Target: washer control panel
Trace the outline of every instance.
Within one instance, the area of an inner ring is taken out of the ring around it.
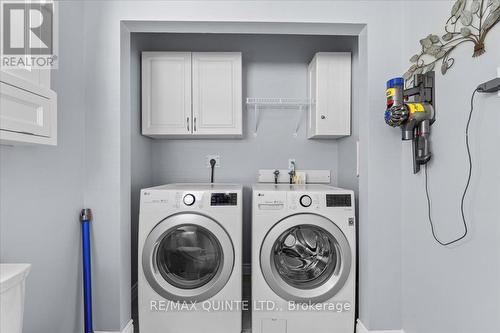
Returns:
[[[321,208],[321,196],[317,193],[309,192],[311,193],[290,192],[287,196],[287,204],[289,209],[307,208],[312,210]]]
[[[287,207],[290,209],[295,209],[306,208],[310,210],[315,210],[323,208],[333,208],[352,209],[353,205],[352,202],[352,198],[350,194],[340,193],[329,193],[305,192],[289,192],[287,196]]]
[[[333,192],[307,191],[292,191],[288,192],[282,191],[264,191],[260,192],[258,191],[253,194],[254,207],[261,211],[268,210],[278,211],[276,210],[307,211],[320,211],[326,209],[325,212],[333,210],[353,212],[354,204],[352,194],[349,193],[332,191]]]
[[[285,207],[286,198],[286,194],[282,192],[259,192],[253,197],[256,203],[256,207],[260,210],[270,210],[274,211],[279,210],[283,210]]]

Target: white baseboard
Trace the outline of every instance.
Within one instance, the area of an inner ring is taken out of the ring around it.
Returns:
[[[356,328],[356,333],[405,333],[404,330],[368,330],[360,320],[358,318]]]
[[[118,331],[94,331],[94,333],[133,333],[134,331],[133,321],[131,319],[127,324],[123,329],[124,330]]]

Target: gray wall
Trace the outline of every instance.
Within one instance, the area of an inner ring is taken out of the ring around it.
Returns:
[[[133,38],[130,45],[131,59],[130,71],[131,73],[131,85],[130,89],[131,107],[131,207],[131,258],[132,262],[131,277],[132,284],[135,284],[137,280],[137,259],[138,223],[140,199],[140,190],[154,185],[153,179],[152,156],[152,140],[144,136],[140,135],[141,121],[141,112],[137,111],[141,109],[141,98],[140,94],[141,88],[141,50],[145,48],[143,39]]]
[[[498,203],[498,148],[492,145],[498,141],[497,97],[481,98],[473,127],[473,148],[477,164],[467,212],[471,216],[472,238],[461,247],[447,250],[434,247],[425,218],[421,177],[409,176],[407,146],[403,150],[398,131],[391,131],[380,119],[385,104],[384,87],[386,79],[404,72],[408,59],[418,47],[418,40],[429,33],[441,31],[453,2],[449,1],[301,1],[248,2],[244,1],[197,2],[187,1],[104,1],[63,2],[61,36],[61,54],[72,59],[55,74],[60,101],[60,145],[56,147],[1,147],[0,245],[2,261],[28,261],[35,264],[27,291],[26,332],[80,332],[78,301],[79,234],[76,216],[83,201],[94,208],[96,215],[94,227],[96,329],[120,330],[130,318],[130,260],[130,197],[132,165],[130,151],[133,140],[129,137],[133,119],[124,111],[127,94],[120,91],[123,69],[120,65],[120,33],[126,30],[120,20],[189,21],[327,22],[367,24],[362,34],[360,54],[368,60],[362,66],[365,76],[360,85],[359,113],[361,174],[359,179],[360,215],[360,318],[369,329],[395,329],[403,327],[410,333],[492,331],[499,311],[498,300],[499,257],[495,241],[498,237],[498,212],[492,208]],[[430,191],[436,201],[433,212],[442,238],[457,232],[459,184],[465,175],[462,144],[449,139],[461,140],[462,126],[455,133],[455,126],[463,116],[469,90],[478,82],[493,76],[498,63],[498,26],[487,39],[488,54],[471,60],[468,45],[460,47],[455,69],[440,82],[439,113],[433,136],[436,158],[432,166],[431,179],[435,179]],[[403,215],[402,203],[410,200],[418,210],[413,216]],[[418,17],[422,24],[408,24],[407,17],[413,17],[415,12],[426,13]],[[77,32],[81,22],[82,5],[84,14],[84,35]],[[285,151],[272,165],[287,159],[290,151]],[[266,134],[266,124],[274,123],[263,119],[260,135]],[[224,168],[232,166],[221,151]],[[85,177],[85,199],[82,193],[82,172]],[[45,217],[34,212],[44,207]],[[391,198],[393,205],[387,210],[387,197]],[[391,48],[386,47],[388,33],[391,38]],[[85,79],[81,80],[80,68],[85,71]],[[341,155],[342,144],[339,140],[337,151]],[[85,161],[85,171],[77,168]],[[40,234],[49,240],[42,244]],[[78,66],[83,55],[85,66]],[[455,200],[443,200],[452,195]]]
[[[360,43],[364,43],[362,39],[355,38],[351,49],[352,55],[352,92],[351,135],[348,137],[342,138],[337,141],[338,149],[337,186],[354,190],[356,195],[356,202],[359,203],[358,197],[359,181],[357,173],[357,143],[359,140],[359,127],[361,104],[360,102],[363,98],[363,85],[365,81],[366,69],[364,65],[366,59],[363,54],[360,54]],[[356,204],[357,210],[359,208]]]
[[[131,143],[120,138],[130,132],[131,123],[127,121],[127,92],[120,93],[120,83],[127,78],[117,61],[123,54],[118,37],[122,33],[122,42],[126,40],[127,31],[141,26],[143,21],[164,22],[176,31],[207,30],[231,31],[233,27],[207,23],[192,24],[188,21],[217,21],[256,22],[245,24],[261,31],[270,30],[288,32],[294,30],[302,33],[323,31],[327,34],[353,33],[353,26],[367,25],[364,35],[364,54],[367,59],[363,81],[367,84],[359,101],[360,111],[361,174],[359,181],[361,204],[360,211],[360,317],[370,329],[401,328],[400,315],[401,308],[400,213],[400,200],[398,196],[393,197],[394,207],[389,213],[384,209],[385,199],[378,191],[382,188],[389,193],[400,193],[400,184],[397,178],[390,183],[385,182],[386,166],[400,164],[400,142],[393,140],[385,125],[380,122],[380,105],[385,105],[383,89],[387,78],[398,73],[402,58],[399,52],[387,52],[386,37],[389,30],[395,47],[403,40],[401,29],[394,29],[394,22],[404,25],[404,19],[400,14],[403,2],[387,1],[308,1],[306,6],[301,1],[254,2],[226,1],[222,2],[162,1],[85,1],[85,11],[89,27],[86,31],[86,60],[89,65],[86,83],[88,91],[88,132],[94,136],[86,139],[87,158],[93,162],[87,173],[86,199],[98,212],[103,223],[95,224],[100,241],[95,245],[102,257],[102,267],[97,271],[99,296],[96,300],[101,314],[95,326],[103,329],[123,327],[128,319],[125,306],[128,302],[126,266],[122,261],[131,238],[117,232],[129,223],[124,210],[132,210],[125,191],[131,190],[130,180],[121,177],[131,172],[131,161],[126,162]],[[268,23],[264,22],[300,22],[297,24]],[[158,25],[149,23],[151,29],[158,29]],[[316,25],[307,22],[325,23]]]
[[[458,245],[446,249],[440,246],[433,240],[427,216],[427,208],[424,190],[424,178],[422,173],[416,176],[411,173],[410,147],[404,143],[402,152],[403,202],[411,203],[402,215],[402,277],[403,327],[407,333],[499,332],[500,323],[500,287],[500,253],[498,243],[500,236],[500,173],[500,149],[500,97],[496,95],[479,95],[475,99],[475,109],[470,128],[470,141],[474,166],[471,184],[465,203],[465,213],[470,231],[469,236]],[[432,215],[438,237],[443,241],[448,241],[460,236],[463,231],[460,209],[460,201],[467,178],[468,163],[465,145],[465,127],[470,108],[471,93],[477,85],[495,77],[500,63],[500,25],[487,36],[486,43],[487,53],[478,58],[472,58],[473,44],[464,44],[454,52],[455,66],[444,76],[438,74],[436,79],[437,119],[432,128],[432,148],[435,156],[429,165],[429,186],[432,203]],[[450,3],[435,6],[433,16],[424,20],[420,26],[405,30],[407,41],[404,46],[405,60],[418,50],[418,39],[441,29],[442,23],[449,13]],[[419,10],[419,6],[413,2],[404,7],[406,15]]]
[[[24,333],[52,332],[57,333],[82,332],[80,228],[79,213],[83,203],[84,147],[85,128],[84,123],[84,99],[83,80],[82,23],[82,5],[78,3],[61,2],[59,6],[60,13],[59,48],[59,69],[53,71],[52,85],[58,94],[58,147],[30,146],[0,147],[0,262],[31,263],[33,268],[27,280],[24,325]]]
[[[338,160],[345,156],[338,156],[337,140],[307,140],[305,130],[305,115],[300,119],[301,127],[297,137],[292,136],[300,113],[293,110],[267,110],[261,112],[257,136],[254,136],[254,111],[248,111],[244,104],[244,138],[233,140],[152,140],[152,150],[140,135],[140,123],[133,123],[132,170],[137,170],[132,177],[132,184],[147,183],[151,179],[145,179],[141,172],[146,171],[152,166],[153,183],[157,185],[176,182],[206,182],[210,180],[210,170],[205,165],[205,156],[211,154],[221,155],[221,167],[215,170],[215,180],[219,182],[232,182],[245,184],[244,204],[244,234],[249,235],[251,231],[250,185],[256,182],[258,169],[287,168],[288,158],[296,158],[298,169],[327,169],[332,171],[333,183],[338,184]],[[244,35],[176,34],[134,34],[132,41],[132,73],[139,74],[138,47],[145,51],[240,51],[243,55],[243,97],[284,97],[305,98],[307,94],[307,65],[317,51],[353,51],[356,47],[357,38],[352,37],[314,36]],[[136,91],[132,91],[133,118],[137,119],[140,114],[139,100],[140,96],[140,87],[134,86]],[[250,238],[245,238],[244,251],[244,263],[250,265]],[[137,223],[138,207],[132,204],[132,231]],[[136,198],[140,189],[132,186],[132,196]],[[143,166],[137,166],[142,158]],[[137,252],[133,245],[132,254]],[[345,154],[350,155],[347,148]],[[136,274],[135,266],[132,271]]]

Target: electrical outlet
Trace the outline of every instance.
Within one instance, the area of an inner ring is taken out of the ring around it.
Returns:
[[[297,169],[296,167],[297,167],[295,163],[296,163],[296,160],[293,158],[292,158],[288,160],[288,170],[292,170],[292,168]],[[292,165],[295,164],[295,167]]]
[[[206,155],[206,168],[211,168],[210,161],[211,159],[215,159],[216,161],[215,168],[220,168],[221,166],[221,162],[220,155]]]

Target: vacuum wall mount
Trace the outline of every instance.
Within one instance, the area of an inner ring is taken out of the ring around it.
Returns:
[[[395,78],[388,81],[386,94],[387,98],[387,107],[384,117],[387,124],[393,127],[400,127],[402,131],[402,140],[412,140],[413,154],[413,168],[415,174],[419,172],[421,165],[425,165],[431,158],[430,144],[429,140],[430,134],[430,126],[435,122],[435,73],[432,71],[427,73],[415,75],[412,88],[405,89],[405,80],[402,78]]]

